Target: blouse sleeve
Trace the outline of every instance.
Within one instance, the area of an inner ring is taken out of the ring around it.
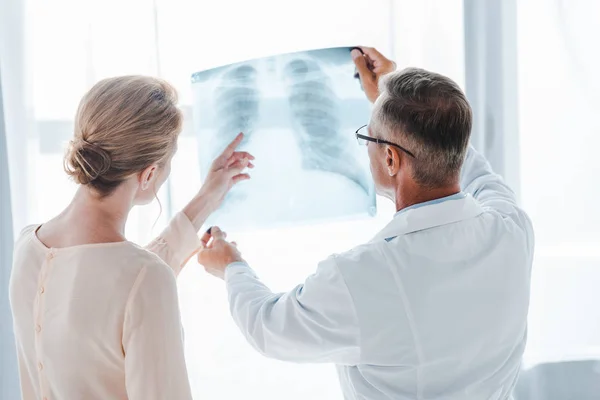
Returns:
[[[200,247],[200,240],[192,224],[184,213],[178,212],[161,234],[150,243],[146,248],[157,255],[172,268],[176,277],[189,259]]]
[[[130,293],[126,309],[123,333],[123,348],[125,356],[125,371],[128,400],[137,400],[192,399],[184,355],[184,347],[175,276],[166,266],[158,262],[142,268]]]

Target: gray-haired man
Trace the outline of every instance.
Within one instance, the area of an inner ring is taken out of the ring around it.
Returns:
[[[447,77],[420,69],[408,69],[393,73],[394,64],[374,49],[363,48],[352,53],[366,94],[374,104],[370,124],[356,136],[368,146],[371,172],[379,193],[396,203],[397,214],[370,242],[324,260],[307,280],[288,293],[272,293],[258,278],[241,256],[235,245],[226,241],[223,232],[215,228],[203,238],[204,244],[198,258],[208,272],[225,279],[233,318],[251,345],[264,355],[283,360],[302,362],[330,362],[336,364],[345,399],[436,399],[459,400],[509,399],[516,381],[526,340],[531,268],[533,253],[533,231],[529,218],[517,205],[513,194],[500,177],[492,172],[486,160],[468,146],[472,123],[471,108],[459,87]]]

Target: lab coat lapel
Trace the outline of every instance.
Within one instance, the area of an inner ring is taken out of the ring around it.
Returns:
[[[483,212],[479,203],[470,195],[466,195],[463,199],[449,200],[440,203],[428,205],[413,209],[407,210],[396,215],[390,223],[370,241],[373,242],[391,238],[401,235],[419,231],[448,224],[475,217]]]

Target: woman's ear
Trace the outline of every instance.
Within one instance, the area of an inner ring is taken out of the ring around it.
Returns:
[[[157,175],[158,169],[157,165],[153,164],[142,171],[140,175],[140,186],[143,191],[144,191],[151,187],[151,186]]]

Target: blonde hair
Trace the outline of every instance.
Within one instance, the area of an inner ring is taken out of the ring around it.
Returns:
[[[82,97],[76,116],[74,137],[70,144],[64,163],[65,171],[79,184],[92,186],[101,196],[106,196],[113,192],[126,178],[154,164],[163,165],[175,151],[177,138],[182,128],[183,117],[181,111],[177,106],[177,92],[171,85],[160,79],[142,76],[124,76],[101,80]]]

